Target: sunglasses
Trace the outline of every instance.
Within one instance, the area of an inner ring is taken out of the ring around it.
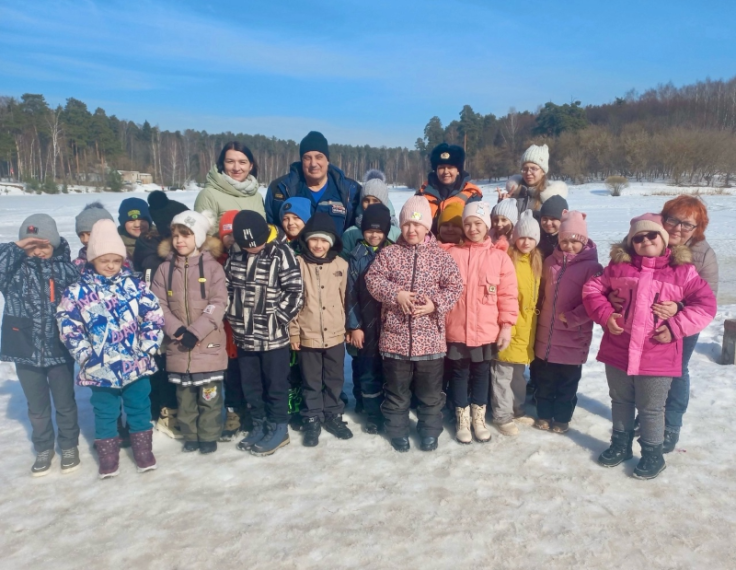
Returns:
[[[632,242],[636,244],[641,244],[646,238],[650,242],[654,242],[657,238],[659,236],[659,232],[651,231],[646,233],[636,235],[632,238]]]
[[[698,226],[696,225],[682,221],[674,217],[669,216],[665,220],[665,224],[674,228],[681,225],[682,230],[688,232],[693,230]]]

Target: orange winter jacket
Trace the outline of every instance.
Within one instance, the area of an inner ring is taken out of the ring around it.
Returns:
[[[508,242],[504,239],[494,245],[490,238],[486,238],[482,243],[475,243],[467,241],[448,249],[448,253],[452,256],[460,271],[464,287],[462,297],[446,316],[446,342],[462,343],[469,347],[477,347],[492,343],[497,340],[501,325],[515,325],[518,315],[518,294],[516,273],[513,263],[507,254]]]
[[[483,195],[481,190],[475,185],[469,182],[469,177],[466,179],[460,190],[453,191],[451,195],[447,197],[443,200],[436,188],[432,186],[432,182],[436,183],[436,178],[430,175],[430,179],[424,183],[416,193],[416,195],[424,196],[428,201],[430,205],[433,219],[433,230],[437,229],[437,221],[441,212],[450,204],[454,202],[460,202],[464,208],[466,203],[482,200]]]

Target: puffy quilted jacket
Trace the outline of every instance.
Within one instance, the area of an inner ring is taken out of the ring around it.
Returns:
[[[532,270],[530,253],[519,256],[514,263],[518,287],[518,304],[519,316],[512,330],[511,344],[504,350],[499,353],[498,360],[511,363],[528,364],[534,359],[534,350],[538,311],[537,306],[540,283],[540,279],[535,278]]]

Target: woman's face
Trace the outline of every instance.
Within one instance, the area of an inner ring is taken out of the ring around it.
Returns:
[[[540,225],[542,230],[547,234],[552,235],[556,235],[559,231],[561,220],[552,217],[546,216],[542,216]]]
[[[416,245],[423,243],[428,232],[427,228],[421,224],[416,222],[405,222],[401,228],[401,234],[405,241],[410,245]]]
[[[664,219],[664,228],[669,233],[669,245],[682,245],[688,242],[697,228],[698,222],[692,214],[686,215],[683,213],[674,212]]]
[[[459,170],[456,166],[448,165],[439,165],[436,170],[437,176],[440,182],[444,185],[449,186],[454,184],[459,175]]]
[[[484,221],[480,218],[476,216],[467,216],[463,222],[463,227],[465,235],[468,239],[470,241],[474,243],[479,243],[483,241],[488,233],[488,229]]]
[[[524,181],[527,186],[535,186],[541,181],[544,174],[543,170],[539,166],[531,162],[527,162],[522,165],[522,177]]]
[[[226,152],[223,165],[224,171],[230,177],[239,182],[245,181],[253,168],[253,165],[245,154],[236,150],[231,149]]]

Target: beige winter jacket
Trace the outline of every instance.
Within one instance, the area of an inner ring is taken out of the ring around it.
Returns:
[[[301,256],[298,260],[304,282],[304,304],[298,316],[290,322],[290,335],[292,343],[298,340],[303,348],[329,348],[344,342],[345,334],[345,296],[348,273],[348,263],[339,256],[330,262],[320,265],[306,262]]]

